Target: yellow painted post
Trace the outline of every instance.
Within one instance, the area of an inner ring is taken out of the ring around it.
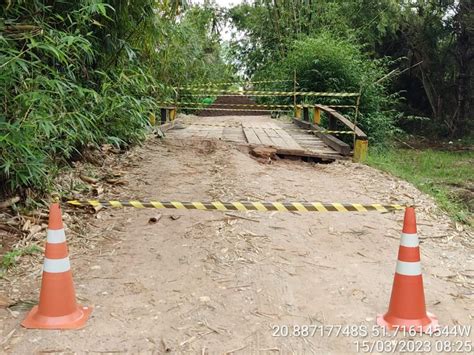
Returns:
[[[295,117],[299,119],[301,119],[301,110],[302,112],[301,108],[302,109],[301,105],[296,105],[295,110]]]
[[[321,119],[321,112],[319,108],[317,107],[315,107],[314,110],[314,114],[313,118],[314,124],[320,125]]]
[[[293,87],[293,100],[294,106],[296,109],[297,102],[297,98],[296,91],[297,87],[296,76],[296,70],[294,70]]]
[[[156,124],[156,117],[154,112],[150,112],[149,117],[149,122],[151,126],[155,126]]]
[[[171,108],[170,111],[169,115],[170,119],[170,121],[174,121],[176,117],[176,108]]]
[[[363,139],[357,138],[355,142],[353,158],[353,162],[363,162],[367,159],[368,147],[368,141],[367,139]]]

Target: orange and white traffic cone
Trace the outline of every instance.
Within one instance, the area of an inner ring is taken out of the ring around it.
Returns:
[[[421,272],[420,253],[417,231],[415,211],[413,207],[407,207],[405,211],[404,223],[401,238],[396,269],[388,312],[386,314],[377,316],[377,324],[392,329],[396,328],[408,330],[414,330],[418,332],[425,332],[430,329],[433,331],[438,327],[438,321],[436,317],[426,311],[422,274]]]
[[[21,325],[26,328],[39,329],[77,329],[84,326],[90,315],[92,308],[79,306],[76,302],[76,298],[68,254],[65,234],[61,215],[61,211],[59,203],[53,203],[50,207],[49,222],[41,288],[40,294],[39,305],[34,307],[29,313]]]

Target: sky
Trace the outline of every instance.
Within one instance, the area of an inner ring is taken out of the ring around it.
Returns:
[[[213,0],[219,5],[225,7],[231,7],[231,6],[242,2],[242,0]],[[203,0],[195,0],[192,2],[197,3],[202,3],[205,1]]]
[[[214,2],[223,7],[229,8],[235,5],[243,2],[243,0],[214,0]],[[220,34],[221,39],[225,41],[226,41],[230,40],[231,36],[231,29],[227,23],[226,25],[222,30]],[[205,0],[193,0],[192,3],[202,4]]]

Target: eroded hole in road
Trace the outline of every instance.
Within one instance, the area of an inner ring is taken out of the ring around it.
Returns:
[[[274,147],[266,146],[257,146],[249,149],[249,154],[255,159],[263,163],[269,163],[276,160],[283,159],[291,160],[296,161],[302,161],[310,163],[327,164],[331,163],[336,160],[331,157],[320,157],[312,155],[308,155],[299,151],[282,150]]]
[[[302,156],[294,155],[281,154],[277,153],[276,156],[282,159],[285,159],[297,161],[301,161],[309,163],[326,164],[330,164],[334,162],[336,160],[331,159],[327,159],[315,157]]]

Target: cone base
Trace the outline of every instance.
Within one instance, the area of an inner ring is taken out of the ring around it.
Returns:
[[[376,323],[380,326],[384,327],[390,330],[399,329],[408,331],[413,328],[417,332],[423,333],[428,331],[432,332],[438,329],[439,325],[437,317],[433,314],[428,311],[426,317],[422,319],[404,319],[391,316],[379,314],[376,319]]]
[[[91,307],[78,306],[77,310],[72,313],[71,314],[57,317],[53,317],[41,315],[38,312],[38,306],[35,306],[29,313],[25,319],[21,324],[24,327],[30,329],[53,329],[57,330],[72,329],[79,329],[85,326],[86,323],[89,318],[92,311]]]

